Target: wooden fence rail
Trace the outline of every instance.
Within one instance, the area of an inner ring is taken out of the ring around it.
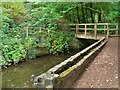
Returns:
[[[27,39],[29,34],[28,35],[29,31],[30,30],[32,29],[30,28],[35,28],[39,29],[39,32],[42,32],[44,30],[45,32],[46,28],[44,27],[24,27],[24,30],[26,31],[26,35]]]
[[[97,32],[100,31],[104,31],[104,35],[100,35],[103,37],[103,36],[107,38],[110,36],[118,36],[118,23],[88,23],[82,24],[84,23],[80,24],[70,24],[71,28],[71,30],[76,30],[76,36],[81,35],[82,35],[82,37],[86,38],[87,36],[88,31],[93,31],[94,33],[94,37],[96,40],[98,35],[99,36]],[[110,35],[110,32],[113,31],[115,32],[115,35]],[[84,35],[83,37],[83,33],[80,31],[84,31]],[[73,25],[74,27],[75,28],[72,27]]]

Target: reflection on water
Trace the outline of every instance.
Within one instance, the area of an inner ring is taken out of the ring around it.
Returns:
[[[17,66],[10,66],[10,67],[6,69],[2,69],[3,74],[2,77],[2,87],[5,88],[11,88],[9,87],[13,88],[11,87],[18,88],[26,88],[24,87],[28,88],[27,87],[31,88],[32,87],[31,76],[31,75],[35,75],[36,76],[41,74],[45,72],[49,69],[56,65],[57,64],[58,64],[72,55],[73,55],[79,51],[77,50],[73,50],[68,53],[56,55],[50,55],[42,56],[38,58],[24,62],[20,64]]]

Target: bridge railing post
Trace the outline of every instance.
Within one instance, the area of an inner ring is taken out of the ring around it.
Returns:
[[[87,28],[86,30],[87,26],[85,23],[85,34],[84,32],[86,38]]]
[[[94,27],[94,34],[96,40],[97,38],[97,24],[95,22]]]
[[[116,33],[118,36],[118,23],[116,26]]]
[[[77,37],[79,25],[76,24],[76,35]]]
[[[28,27],[24,27],[24,29],[26,32],[26,38],[28,38],[28,30],[29,28]]]
[[[106,36],[107,40],[109,36],[109,24],[107,24],[107,38]]]
[[[104,24],[104,34],[106,34],[106,24]]]

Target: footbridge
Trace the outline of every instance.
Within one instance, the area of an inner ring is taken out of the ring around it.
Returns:
[[[74,33],[75,31],[75,37],[78,38],[90,39],[94,39],[98,40],[105,37],[106,38],[108,38],[110,36],[118,36],[118,23],[83,23],[85,24],[81,23],[83,24],[70,24],[70,28]]]
[[[113,90],[117,90],[118,86],[118,52],[117,52],[119,48],[118,47],[118,38],[120,37],[112,37],[114,36],[118,36],[118,24],[116,23],[112,24],[108,23],[97,23],[93,24],[71,24],[70,26],[72,31],[75,32],[75,36],[76,38],[89,39],[93,39],[97,41],[86,48],[80,51],[74,55],[65,60],[59,64],[53,67],[46,72],[40,75],[36,76],[33,80],[34,87],[45,89],[49,89],[53,90],[56,88],[117,88]]]

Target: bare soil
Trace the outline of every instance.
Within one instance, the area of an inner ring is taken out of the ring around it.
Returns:
[[[118,88],[118,37],[112,37],[114,38],[109,38],[107,43],[103,48],[99,54],[98,54],[94,60],[85,71],[82,76],[81,75],[73,85],[73,88]]]

